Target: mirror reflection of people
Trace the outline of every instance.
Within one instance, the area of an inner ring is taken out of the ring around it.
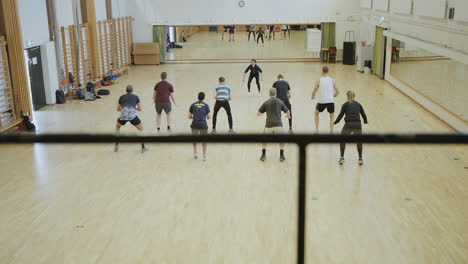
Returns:
[[[261,38],[263,47],[264,45],[264,36],[265,32],[261,26],[257,32],[257,46],[258,46],[260,38]]]
[[[250,39],[251,33],[253,36],[253,40],[256,41],[255,34],[255,27],[256,29],[255,25],[250,25],[247,27],[248,35],[248,41],[250,41]]]
[[[235,40],[235,36],[236,30],[234,25],[230,25],[232,26],[229,26],[229,31],[228,29],[229,35],[229,41],[232,42],[230,41],[234,42]]]
[[[256,82],[258,90],[258,94],[260,97],[261,93],[260,78],[262,75],[260,74],[263,74],[262,69],[256,64],[256,60],[252,58],[251,63],[246,69],[244,73],[243,82],[245,81],[245,76],[250,70],[250,73],[247,85],[248,89],[249,94],[250,93],[251,83],[254,77],[256,80]],[[263,82],[263,77],[262,80]]]
[[[359,102],[355,101],[355,93],[351,90],[347,92],[347,102],[343,104],[339,115],[334,123],[335,125],[339,123],[345,115],[345,124],[342,130],[341,135],[362,135],[362,128],[360,116],[362,116],[365,124],[369,124],[363,107]],[[363,151],[362,143],[357,143],[357,149],[359,157],[358,161],[359,165],[363,165],[362,151]],[[341,156],[339,162],[341,166],[344,162],[344,155],[345,151],[346,143],[342,142],[340,145],[340,152]]]
[[[229,31],[229,26],[223,26],[222,39],[223,40],[224,40],[224,36],[225,32],[227,35]]]
[[[273,35],[273,40],[275,40],[275,26],[273,25],[269,25],[268,27],[269,31],[268,36],[268,40],[272,40],[271,39]]]

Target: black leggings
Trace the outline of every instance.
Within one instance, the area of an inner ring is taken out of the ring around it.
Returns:
[[[214,107],[213,124],[213,129],[216,129],[217,117],[218,113],[221,108],[224,108],[226,111],[228,118],[229,125],[229,129],[233,129],[233,123],[230,105],[228,100],[217,100]]]
[[[290,113],[290,117],[291,117],[289,120],[288,118],[289,124],[289,128],[293,129],[292,128],[292,111],[291,105],[289,101],[286,101],[284,102],[286,106],[289,109]]]
[[[361,135],[362,133],[362,127],[361,122],[346,122],[342,130],[341,135],[350,135],[352,134],[357,135]],[[362,152],[363,150],[362,143],[357,143],[357,148],[360,160],[361,158],[362,160]],[[341,157],[344,157],[345,147],[346,147],[346,143],[342,142],[344,143],[340,143],[340,149]]]
[[[257,34],[253,31],[249,31],[248,34],[248,41],[250,41],[250,37],[252,33],[254,37],[254,42],[255,40],[255,34]]]
[[[259,41],[261,37],[262,43],[264,43],[264,36],[263,35],[259,35],[258,37],[257,35],[257,43],[258,45]]]
[[[271,40],[271,36],[273,35],[273,39],[275,40],[275,32],[272,30],[270,30],[269,35],[269,40]]]
[[[261,90],[260,82],[259,80],[260,78],[259,74],[253,75],[251,74],[249,77],[247,85],[248,86],[248,90],[250,93],[251,83],[254,77],[256,80],[256,82],[259,93]]]

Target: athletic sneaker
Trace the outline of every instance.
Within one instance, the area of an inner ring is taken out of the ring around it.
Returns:
[[[145,147],[144,147],[142,148],[141,149],[141,153],[144,153],[148,151],[149,149]]]
[[[194,159],[198,159],[197,153],[194,153]]]
[[[119,151],[119,144],[115,144],[114,151],[117,152]]]
[[[213,129],[211,133],[212,134],[216,134],[216,129]]]
[[[293,132],[292,128],[289,128],[288,132],[291,134],[293,134]]]
[[[205,157],[204,156],[203,161],[207,161],[208,159],[209,158]]]
[[[359,165],[363,165],[363,159],[359,159],[358,161]]]
[[[266,159],[266,158],[265,154],[262,154],[260,158],[260,161],[265,161]]]
[[[229,134],[235,134],[235,131],[232,129],[230,129],[229,132]]]
[[[339,164],[342,165],[343,165],[345,160],[344,160],[343,156],[341,159],[340,157]]]
[[[282,162],[286,160],[285,156],[284,155],[280,155],[280,162]]]

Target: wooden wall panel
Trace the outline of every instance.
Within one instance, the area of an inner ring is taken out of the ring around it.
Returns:
[[[32,108],[30,98],[29,86],[27,81],[28,79],[24,55],[24,49],[22,35],[17,32],[22,32],[19,17],[19,13],[17,0],[0,0],[0,35],[4,36],[7,43],[7,55],[9,63],[9,67],[11,80],[11,87],[13,94],[15,108],[16,120],[15,122],[21,121],[21,114],[26,114],[32,117]]]

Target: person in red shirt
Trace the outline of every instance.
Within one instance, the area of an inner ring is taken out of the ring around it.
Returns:
[[[157,131],[160,132],[160,127],[162,111],[164,110],[167,116],[167,129],[169,133],[171,130],[171,114],[172,108],[171,99],[175,106],[176,104],[174,93],[174,89],[172,85],[167,81],[166,82],[167,77],[167,73],[162,71],[161,76],[161,81],[156,84],[154,88],[153,101],[155,104],[157,115],[156,119]]]

